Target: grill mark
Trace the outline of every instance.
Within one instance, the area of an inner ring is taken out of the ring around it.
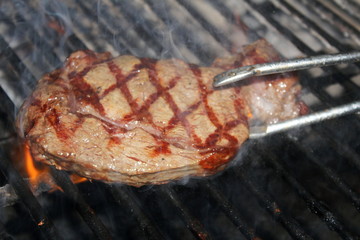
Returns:
[[[46,117],[49,122],[53,127],[55,130],[56,134],[58,138],[64,141],[68,139],[69,137],[69,135],[66,130],[60,122],[60,117],[58,113],[55,108],[52,108],[47,111]],[[44,106],[47,108],[46,103]]]
[[[157,92],[149,96],[141,107],[135,102],[126,83],[132,80],[138,73],[140,69],[150,66],[150,62],[154,62],[155,65],[156,60],[142,59],[140,64],[134,65],[132,71],[129,75],[125,76],[122,73],[120,68],[112,61],[108,62],[108,66],[111,72],[115,77],[117,82],[115,86],[111,86],[104,92],[103,96],[107,94],[115,88],[119,88],[129,105],[131,109],[132,113],[130,115],[123,117],[126,119],[130,119],[134,117],[141,119],[147,119],[151,125],[157,128],[153,122],[152,117],[148,110],[152,103],[154,103],[163,93],[166,90],[162,88],[161,89],[157,88]],[[151,134],[155,140],[159,143],[153,151],[152,156],[154,157],[160,154],[170,154],[169,143],[163,141],[157,136]],[[153,74],[152,68],[148,68],[149,79],[155,87],[158,85],[158,80],[157,76]],[[118,144],[121,142],[119,138],[113,137],[110,140],[110,144],[114,143]],[[105,128],[111,136],[115,132],[110,128]],[[176,79],[174,79],[172,84],[169,85],[169,89],[175,86]],[[130,157],[130,158],[134,160],[144,162],[139,159]]]
[[[128,130],[124,128],[122,128],[118,126],[114,126],[114,125],[110,123],[105,121],[106,120],[99,120],[102,122],[102,126],[105,131],[107,131],[110,136],[108,144],[108,146],[117,145],[118,145],[121,143],[121,139],[119,137],[115,136],[114,135],[114,134],[121,133],[126,133]]]
[[[80,128],[85,120],[83,117],[80,117],[76,116],[78,117],[76,121],[75,122],[74,126],[70,128],[71,132],[74,134],[77,130],[78,129]]]
[[[170,80],[169,86],[168,86],[161,91],[157,91],[149,96],[146,100],[144,104],[141,106],[140,111],[140,112],[145,111],[147,111],[154,102],[162,95],[163,95],[164,91],[167,91],[173,88],[176,84],[176,83],[180,78],[180,76],[176,76]],[[151,114],[150,115],[151,117]]]
[[[205,108],[206,113],[209,119],[216,128],[215,133],[209,135],[205,141],[205,146],[203,147],[208,147],[215,146],[221,135],[223,128],[222,124],[220,122],[215,113],[209,104],[207,99],[208,95],[212,93],[214,91],[212,90],[207,90],[207,87],[203,84],[202,80],[202,76],[200,68],[198,66],[191,64],[188,65],[195,76],[196,80],[197,80],[200,91],[200,96]]]
[[[214,91],[212,90],[208,90],[202,81],[201,71],[198,66],[189,64],[190,68],[197,79],[201,95],[201,99],[204,104],[205,110],[209,119],[216,128],[217,129],[213,133],[209,135],[202,146],[197,146],[200,148],[210,148],[210,150],[201,153],[203,156],[208,155],[198,163],[203,168],[210,171],[214,170],[228,162],[232,156],[234,156],[237,150],[238,139],[227,132],[241,123],[247,126],[247,120],[243,113],[242,115],[241,109],[245,106],[242,104],[239,106],[242,108],[236,107],[237,104],[234,100],[235,107],[237,115],[237,119],[227,122],[223,126],[220,122],[218,118],[212,108],[208,102],[208,95]],[[229,142],[228,147],[216,147],[216,144],[221,137],[226,138]],[[238,88],[236,93],[240,93]]]
[[[206,148],[215,147],[218,139],[222,136],[230,142],[230,147],[219,147],[211,149],[203,154],[209,156],[198,162],[203,168],[210,170],[215,169],[227,162],[237,149],[233,147],[238,143],[237,138],[223,131],[227,131],[241,123],[248,123],[239,109],[237,113],[239,120],[228,122],[223,126],[208,102],[207,97],[212,91],[207,90],[201,79],[201,70],[197,66],[189,64],[190,68],[195,76],[200,90],[200,101],[190,106],[182,112],[177,105],[168,91],[174,87],[180,78],[178,75],[172,79],[167,87],[161,87],[155,66],[157,61],[152,59],[141,59],[141,63],[134,66],[132,73],[126,76],[123,75],[120,68],[113,61],[107,62],[110,71],[116,79],[116,83],[105,90],[101,97],[102,98],[115,89],[119,88],[132,110],[131,116],[141,116],[146,118],[153,125],[152,117],[148,110],[153,103],[162,95],[173,111],[174,117],[170,119],[166,130],[173,128],[179,122],[183,125],[187,133],[194,141],[196,146],[202,149]],[[157,91],[149,96],[145,101],[143,105],[139,106],[134,100],[126,83],[136,76],[141,68],[148,68],[149,79]],[[216,128],[215,132],[209,135],[204,144],[199,137],[195,134],[193,126],[189,123],[186,117],[199,107],[203,102],[208,118]],[[160,154],[170,154],[169,143],[161,140],[159,136],[152,135],[159,145],[153,151],[153,156],[157,156]],[[95,99],[84,99],[95,107],[100,113],[104,113],[104,108],[99,101],[99,96],[94,93]],[[72,78],[77,80],[75,87],[79,88],[80,83],[84,82],[83,77],[91,68],[86,68],[80,73]],[[120,144],[121,140],[116,137],[111,137],[108,144]],[[102,125],[111,136],[116,130],[116,128]],[[82,92],[86,93],[90,92],[91,86],[88,84]],[[234,102],[235,106],[240,104]],[[139,158],[135,161],[141,161]]]
[[[170,86],[172,88],[173,88],[180,77],[179,75],[171,80],[168,88],[163,88],[159,82],[159,77],[157,76],[157,72],[155,66],[157,61],[156,60],[144,58],[145,59],[141,59],[143,65],[147,67],[149,70],[148,72],[150,81],[157,90],[158,93],[162,93],[163,96],[165,100],[169,105],[171,109],[173,112],[174,116],[168,123],[168,125],[170,125],[174,126],[175,122],[181,122],[182,126],[184,126],[186,132],[189,137],[193,138],[196,143],[199,144],[201,143],[201,139],[195,134],[194,130],[191,125],[186,118],[187,114],[183,114],[173,99],[171,95],[168,91]],[[177,120],[173,119],[176,118]]]
[[[94,89],[92,89],[91,85],[86,82],[85,83],[84,77],[91,69],[91,67],[86,67],[86,68],[82,70],[82,71],[75,75],[71,74],[69,74],[70,83],[72,86],[74,95],[77,101],[82,102],[84,102],[93,106],[100,114],[104,115],[105,111],[103,106],[100,102],[100,99],[98,95]]]
[[[161,154],[171,154],[171,151],[169,147],[170,145],[169,143],[158,139],[157,138],[158,146],[155,147],[152,152],[151,157],[155,157]]]
[[[119,88],[129,105],[133,113],[136,114],[138,111],[138,106],[136,102],[134,100],[126,83],[136,76],[138,73],[136,70],[137,68],[135,64],[135,68],[132,73],[127,76],[125,76],[122,72],[122,70],[112,61],[108,61],[107,64],[111,73],[113,74],[116,80],[116,88]]]
[[[248,127],[248,119],[244,114],[242,111],[245,107],[245,103],[242,99],[238,98],[233,101],[235,110],[237,115],[238,124],[240,124],[240,123]],[[237,91],[239,91],[238,89]]]
[[[114,84],[112,85],[105,90],[104,91],[102,95],[101,94],[100,99],[104,98],[106,96],[111,92],[116,89],[117,89],[117,84]]]
[[[200,106],[201,102],[201,101],[198,102],[192,105],[186,110],[181,113],[181,118],[185,118],[186,116],[190,114],[194,111]],[[168,125],[166,128],[166,130],[169,130],[175,127],[176,125],[180,120],[181,119],[175,116],[169,120]],[[199,141],[201,141],[200,139]]]

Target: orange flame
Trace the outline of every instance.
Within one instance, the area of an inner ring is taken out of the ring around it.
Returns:
[[[49,192],[51,192],[57,190],[63,190],[57,185],[56,185],[51,176],[50,172],[50,168],[46,165],[39,163],[35,163],[31,154],[30,148],[28,144],[25,144],[24,149],[25,170],[27,174],[31,188],[35,191],[37,190],[39,185],[42,183],[44,183],[48,185],[50,189]],[[87,181],[89,180],[76,174],[71,174],[70,177],[71,181],[75,184]]]
[[[25,169],[29,179],[29,182],[33,188],[34,187],[39,186],[40,182],[44,181],[44,177],[49,171],[49,169],[43,168],[44,169],[39,169],[35,164],[32,157],[29,146],[26,144],[25,143],[24,151],[25,165]]]

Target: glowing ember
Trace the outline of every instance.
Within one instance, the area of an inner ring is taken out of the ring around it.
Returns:
[[[31,188],[35,192],[41,192],[45,190],[51,192],[57,190],[62,190],[54,181],[50,173],[50,167],[46,165],[39,163],[35,163],[31,154],[31,152],[28,144],[24,144],[24,151],[25,169]],[[70,177],[71,181],[76,184],[89,180],[76,174],[71,174]]]

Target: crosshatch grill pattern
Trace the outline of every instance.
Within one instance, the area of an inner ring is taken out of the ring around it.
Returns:
[[[248,131],[244,105],[239,89],[225,89],[218,91],[212,90],[212,76],[222,71],[218,68],[201,68],[194,64],[190,65],[180,60],[157,60],[145,58],[138,59],[132,56],[123,56],[113,59],[107,54],[97,54],[81,51],[71,55],[63,68],[46,75],[40,82],[39,86],[26,103],[20,114],[24,128],[24,134],[29,139],[33,152],[39,160],[46,161],[42,156],[47,155],[65,158],[64,161],[56,161],[57,165],[69,170],[74,170],[87,176],[108,181],[117,181],[139,186],[147,182],[162,182],[188,174],[199,175],[206,175],[217,169],[235,155],[237,149],[248,136]],[[262,59],[260,54],[253,53],[249,58]],[[101,155],[101,159],[92,158],[90,154]],[[76,142],[85,143],[85,146],[74,146]],[[219,104],[223,98],[230,98],[227,102]],[[149,177],[140,174],[154,174]],[[96,136],[91,132],[95,130]],[[167,176],[166,172],[172,175]]]
[[[10,162],[8,146],[12,144],[14,132],[11,128],[16,109],[30,92],[41,75],[60,66],[65,57],[75,50],[88,48],[99,52],[110,51],[115,55],[128,54],[144,57],[162,57],[177,56],[190,62],[205,64],[227,51],[231,51],[234,37],[231,33],[232,26],[242,27],[251,41],[259,36],[267,38],[285,57],[291,57],[349,50],[358,48],[360,35],[358,14],[360,5],[356,0],[338,1],[309,0],[233,1],[206,1],[201,5],[188,0],[170,1],[163,3],[137,0],[128,2],[114,0],[71,2],[66,0],[62,3],[46,2],[39,8],[36,1],[7,0],[0,3],[0,66],[1,71],[0,82],[0,117],[1,171],[0,180],[3,185],[11,184],[19,199],[9,206],[2,207],[0,217],[0,237],[11,239],[56,239],[67,238],[63,233],[66,229],[68,238],[81,238],[105,239],[114,238],[191,239],[195,238],[234,239],[357,239],[359,235],[359,179],[360,163],[359,120],[357,114],[329,121],[296,131],[245,143],[247,151],[242,152],[240,161],[220,175],[210,179],[192,179],[186,183],[136,189],[130,187],[108,185],[98,182],[73,185],[69,180],[66,173],[53,170],[53,177],[65,192],[44,193],[35,198]],[[304,99],[314,111],[358,100],[360,95],[358,65],[351,65],[301,72],[302,85],[306,88]],[[173,24],[169,35],[164,29],[169,23]],[[37,21],[39,14],[48,21]]]

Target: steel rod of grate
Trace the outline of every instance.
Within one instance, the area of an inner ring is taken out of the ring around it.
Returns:
[[[54,30],[52,31],[57,33],[55,37],[55,40],[53,34],[49,33],[51,28],[36,28],[36,29],[43,38],[48,41],[53,41],[57,44],[59,44],[59,48],[61,48],[60,50],[65,52],[65,54],[69,54],[74,51],[80,49],[87,49],[86,45],[74,34],[69,35],[71,36],[67,36],[66,40],[65,42],[62,38],[64,37],[61,32],[58,32]],[[30,3],[22,0],[17,0],[17,4],[21,3],[21,6],[24,8],[22,16],[25,19],[29,22],[35,21],[38,17],[38,13]],[[65,32],[70,30],[68,29],[64,29]],[[59,56],[60,60],[64,56]],[[53,12],[56,12],[56,9],[54,9]],[[48,43],[52,46],[54,44]],[[59,43],[56,42],[59,41]],[[65,28],[67,27],[66,25]]]
[[[107,187],[119,205],[123,206],[128,209],[131,209],[135,217],[139,224],[139,227],[143,232],[147,240],[148,239],[164,239],[164,237],[160,231],[155,225],[154,223],[141,207],[138,199],[127,186],[108,185]]]
[[[336,140],[330,133],[329,135],[330,129],[324,129],[324,125],[322,128],[317,128],[313,127],[314,132],[315,131],[322,136],[325,140],[327,142],[339,152],[349,163],[351,165],[360,171],[360,158],[359,154],[357,154],[355,150],[352,149],[352,148],[345,144]]]
[[[269,214],[275,218],[278,222],[282,224],[282,225],[294,239],[312,239],[304,230],[296,220],[286,215],[270,195],[264,191],[253,182],[249,176],[245,173],[243,169],[239,168],[234,171],[237,176],[239,180],[243,181],[246,187],[256,198],[262,206],[266,209]]]
[[[11,68],[6,68],[9,70],[5,72],[8,74],[13,73],[18,73],[13,77],[17,77],[20,78],[20,74],[24,72],[26,70],[24,64],[5,40],[1,34],[0,36],[0,56],[1,62],[4,62],[4,64],[9,64],[9,66],[11,62]],[[35,82],[35,79],[32,74],[32,76]]]
[[[92,41],[90,45],[90,41],[86,38],[90,36],[88,35],[83,36],[82,34],[89,34],[90,30],[84,26],[83,21],[88,22],[85,16],[79,17],[76,15],[73,18],[77,20],[75,24],[69,24],[64,26],[65,36],[61,36],[60,32],[55,38],[49,31],[50,28],[42,28],[38,30],[43,36],[43,38],[49,38],[55,42],[55,48],[52,50],[58,53],[60,58],[66,57],[72,52],[76,50],[90,49],[99,51],[100,50],[104,51],[105,50],[103,45],[96,44],[100,41]],[[25,10],[23,11],[24,17],[30,22],[34,20],[38,19],[36,7],[39,6],[33,6],[33,4],[19,0],[17,1],[22,3],[20,4]],[[54,13],[58,11],[53,5],[48,5],[46,10],[48,14]],[[78,8],[76,11],[69,6],[69,10],[71,14],[78,14]],[[98,38],[96,40],[103,39],[103,35],[99,37],[98,35],[91,38],[90,39]],[[71,18],[66,18],[71,22],[74,19]],[[67,56],[63,56],[63,51],[64,53]],[[60,12],[58,16],[61,16]],[[92,46],[95,46],[95,50]],[[84,19],[80,20],[77,19]]]
[[[240,217],[241,215],[239,209],[237,209],[235,205],[231,204],[227,197],[219,190],[218,186],[215,186],[215,184],[209,181],[206,181],[203,185],[207,190],[209,192],[211,197],[215,200],[225,214],[247,239],[260,239],[256,234],[254,229],[247,225],[245,220]]]
[[[53,51],[53,47],[49,41],[41,36],[39,34],[33,26],[21,15],[17,14],[17,20],[23,22],[28,23],[25,29],[21,32],[22,34],[26,33],[25,37],[32,43],[35,48],[35,50],[39,52],[38,56],[40,56],[43,58],[33,60],[42,60],[37,64],[43,64],[40,66],[44,67],[48,67],[43,71],[47,72],[51,70],[49,67],[54,66],[58,66],[62,63],[61,62],[60,58]],[[12,22],[10,17],[4,12],[0,11],[3,16],[2,19],[4,21],[8,24],[11,30],[12,31],[16,29],[16,23]]]
[[[333,15],[338,17],[338,18],[342,23],[346,25],[353,30],[358,32],[359,34],[360,32],[360,22],[356,23],[356,19],[354,23],[354,17],[356,16],[349,16],[349,14],[345,12],[340,8],[330,1],[326,0],[317,0],[313,3],[317,4],[317,3],[322,5],[322,6],[330,11]]]
[[[139,0],[131,2],[127,0],[127,2],[116,0],[116,2],[126,3],[123,9],[124,14],[130,18],[132,22],[137,22],[138,17],[135,12],[139,12],[140,14],[144,15],[144,21],[141,25],[141,29],[149,35],[152,42],[157,42],[161,43],[162,49],[161,51],[157,53],[159,56],[170,57],[175,57],[181,59],[190,59],[194,62],[200,62],[199,58],[192,53],[195,52],[188,48],[186,39],[184,39],[190,35],[179,34],[181,33],[175,33],[172,28],[168,28],[170,19],[171,18],[170,14],[166,14],[165,17],[160,16],[155,8],[156,8],[156,2],[154,6],[154,4],[148,1]]]
[[[315,31],[324,38],[328,42],[333,46],[337,48],[340,51],[345,51],[345,52],[353,50],[353,49],[339,42],[339,40],[334,38],[318,25],[318,23],[311,19],[310,19],[290,4],[284,0],[279,0],[282,4],[285,7],[293,14],[301,19],[302,23],[304,24]],[[359,66],[359,64],[356,65]]]
[[[352,75],[345,75],[340,72],[335,72],[330,75],[326,75],[322,76],[313,80],[313,79],[305,73],[302,79],[302,85],[307,88],[314,89],[313,94],[318,96],[318,98],[324,100],[323,102],[330,106],[330,107],[342,104],[345,102],[356,101],[360,98],[357,97],[360,95],[360,87],[351,80]],[[345,89],[346,93],[339,98],[331,96],[326,90],[327,86],[334,83],[339,85]],[[326,84],[315,83],[319,80]],[[336,80],[331,82],[331,79]]]
[[[141,11],[149,10],[147,1],[143,3],[144,8],[140,9],[136,9],[135,2],[127,1],[120,1],[116,0],[114,1],[117,6],[120,6],[119,11],[133,26],[134,29],[138,36],[146,43],[146,47],[150,47],[154,50],[156,54],[160,55],[161,53],[165,51],[164,46],[160,43],[164,40],[162,35],[158,32],[164,28],[164,23],[160,20],[155,23],[151,20],[147,18],[146,14]],[[136,23],[139,21],[139,13],[144,15],[145,20],[140,25]]]
[[[168,14],[166,7],[172,2],[166,0],[165,5],[160,4],[156,1],[149,1],[148,3],[152,9],[162,21],[167,23],[170,25],[178,26],[173,30],[173,34],[177,35],[180,41],[181,40],[188,50],[196,54],[196,55],[202,64],[209,65],[214,57],[216,57],[216,53],[213,51],[209,51],[212,49],[206,48],[204,44],[200,44],[201,40],[190,41],[191,37],[196,37],[199,35],[192,29],[188,30],[184,24],[178,24],[178,19],[174,18],[174,16]],[[208,32],[204,31],[202,32],[211,38],[213,38]]]
[[[127,22],[130,26],[130,33],[128,29],[122,30],[127,33],[125,40],[128,41],[130,46],[134,49],[138,50],[135,55],[142,56],[146,54],[150,57],[157,57],[164,49],[159,40],[155,36],[154,28],[150,28],[149,32],[146,27],[148,21],[141,22],[143,23],[138,25],[139,19],[139,10],[133,6],[134,2],[115,1],[114,5],[118,7],[116,16],[112,16],[109,14],[108,18],[105,24],[110,24],[109,22],[115,22],[115,23],[111,23],[113,29],[118,29],[123,24],[116,24],[116,21],[119,16]],[[147,7],[140,10],[146,11]],[[131,46],[135,44],[137,46]],[[151,52],[148,51],[151,49]]]
[[[27,184],[23,179],[21,175],[17,172],[10,162],[10,160],[2,146],[0,148],[0,169],[7,178],[9,182],[15,191],[18,197],[28,210],[30,215],[34,221],[41,233],[44,239],[62,239],[59,234],[57,230],[54,226],[52,222],[44,212],[40,204],[34,196],[29,188]]]
[[[21,32],[22,36],[21,37],[27,40],[27,44],[31,43],[33,45],[23,46],[19,45],[28,52],[24,55],[23,63],[31,66],[30,69],[31,73],[37,78],[40,78],[45,72],[49,72],[52,70],[52,66],[60,66],[61,62],[57,55],[52,52],[53,47],[48,44],[42,37],[40,37],[32,26],[29,26]],[[6,26],[12,30],[9,31],[14,31],[17,27],[10,20],[6,15],[6,14],[0,11],[0,15],[4,15],[2,19]],[[37,51],[36,55],[31,56],[28,51],[34,50],[33,49]],[[20,16],[19,17],[21,20],[26,22],[27,21]],[[10,32],[12,33],[7,34],[10,38],[14,33]],[[34,59],[30,59],[28,56],[29,55]]]
[[[195,238],[200,239],[211,239],[211,236],[207,231],[199,220],[192,215],[188,209],[183,203],[178,196],[178,195],[175,190],[174,190],[170,187],[166,185],[162,186],[161,187],[160,192],[161,190],[163,196],[175,206],[177,210],[179,215],[183,218],[180,219],[183,220],[186,226],[191,232]]]
[[[270,152],[262,153],[263,157],[267,156],[267,160],[266,162],[271,164],[277,172],[281,174],[287,181],[297,192],[299,195],[305,202],[310,210],[315,214],[323,221],[327,224],[330,230],[334,230],[344,239],[356,239],[348,231],[335,214],[332,212],[324,205],[319,201],[310,193],[297,181],[295,177],[288,172],[283,166],[283,165],[278,162],[277,158],[274,154]],[[258,152],[262,152],[258,148]],[[251,149],[254,151],[256,149]]]
[[[3,112],[6,115],[5,120],[8,116],[9,120],[9,126],[14,126],[14,118],[15,114],[14,111],[19,108],[23,103],[25,96],[28,96],[31,92],[32,86],[36,85],[35,84],[35,79],[30,71],[21,61],[18,57],[7,44],[0,36],[0,51],[5,55],[0,56],[0,68],[7,70],[1,73],[5,74],[0,79],[0,95],[6,97],[12,106]],[[15,131],[12,131],[12,135],[16,136]],[[19,81],[20,78],[23,81]],[[3,108],[5,105],[2,105]]]
[[[97,216],[94,211],[86,202],[80,193],[77,187],[71,181],[67,173],[63,171],[59,171],[52,166],[50,167],[51,173],[57,185],[60,186],[68,198],[70,198],[74,203],[79,213],[89,227],[97,238],[97,239],[106,240],[112,239],[109,231],[99,218]]]
[[[47,50],[52,50],[50,51],[46,51],[46,55],[47,53],[55,59],[55,63],[49,64],[52,66],[59,66],[64,58],[63,54],[59,54],[54,47],[57,43],[55,42],[61,38],[58,34],[58,39],[54,39],[54,34],[50,34],[51,27],[38,27],[34,24],[34,25],[29,23],[36,22],[39,17],[39,13],[38,13],[31,7],[29,2],[26,3],[22,0],[17,0],[16,5],[12,6],[16,9],[16,19],[27,24],[28,24],[27,29],[34,36],[30,40],[35,46],[39,40],[40,41],[40,45]],[[63,50],[67,48],[66,41],[62,46]],[[17,22],[14,23],[15,28],[14,28],[16,32]],[[49,26],[51,24],[48,22]],[[48,56],[43,56],[46,57]],[[49,71],[44,71],[47,72]]]
[[[116,44],[116,49],[122,54],[131,54],[137,56],[144,52],[148,52],[144,47],[138,44],[139,40],[134,39],[134,37],[134,36],[123,36],[122,32],[115,33],[120,30],[127,31],[122,28],[121,24],[116,23],[116,21],[120,21],[117,19],[111,19],[115,23],[111,23],[111,20],[105,21],[104,16],[110,18],[112,14],[98,13],[101,15],[96,15],[91,5],[92,3],[88,1],[84,2],[79,2],[80,8],[83,13],[81,17],[87,18],[91,21],[96,21],[99,28],[100,33],[105,35],[107,40],[108,44],[112,46]],[[120,19],[124,16],[119,15]],[[108,41],[112,39],[112,42]],[[135,37],[139,37],[140,36],[135,36]]]
[[[347,0],[347,2],[351,8],[353,8],[356,10],[354,11],[356,14],[358,9],[360,12],[360,4],[358,0]]]
[[[270,25],[268,26],[272,28],[281,34],[285,36],[292,43],[302,52],[309,56],[317,54],[313,50],[294,34],[292,31],[278,23],[273,17],[271,14],[272,13],[280,11],[279,9],[275,8],[275,6],[269,3],[264,7],[260,7],[252,1],[250,0],[244,0],[245,2],[248,6],[249,10],[253,13],[258,13],[259,17],[261,17],[263,22],[264,21],[265,21]]]
[[[293,144],[296,148],[300,150],[304,156],[306,156],[309,161],[320,169],[324,176],[327,176],[327,178],[331,179],[334,183],[342,192],[349,200],[351,200],[356,209],[360,212],[360,195],[356,192],[351,189],[344,181],[340,175],[339,175],[333,170],[325,165],[319,163],[318,161],[313,155],[309,154],[309,151],[302,146],[303,145],[297,143],[292,137],[288,137],[287,140]]]
[[[331,35],[335,34],[346,41],[348,38],[345,34],[352,35],[354,36],[348,37],[358,39],[356,36],[356,26],[351,23],[351,19],[353,22],[355,19],[354,17],[348,16],[348,21],[345,20],[341,14],[339,10],[337,15],[333,10],[335,9],[327,9],[324,5],[317,1],[309,1],[305,0],[297,1],[293,1],[285,0],[289,6],[293,6],[293,8],[298,9],[298,5],[301,4],[306,10],[306,12],[300,10],[298,11],[304,13],[303,16],[312,15],[307,17],[309,21],[306,23],[302,23],[306,25],[311,22],[321,28],[327,33],[331,32],[330,36]],[[276,3],[274,4],[278,4],[280,8],[286,8],[283,3]],[[299,16],[300,21],[303,19]],[[285,1],[281,0],[279,1]]]
[[[228,37],[223,34],[217,34],[217,29],[213,26],[189,3],[191,1],[185,0],[175,0],[184,7],[199,23],[204,29],[208,32],[222,45],[227,49],[230,49],[232,46],[232,44]]]
[[[316,84],[312,85],[313,84],[307,84],[307,88],[309,88],[312,94],[313,94],[323,103],[326,108],[331,109],[341,104],[352,102],[358,102],[360,91],[359,87],[353,84],[351,84],[351,80],[347,76],[346,80],[342,80],[341,75],[334,74],[334,78],[339,76],[340,80],[339,82],[335,82],[338,84],[345,89],[346,89],[348,94],[345,95],[340,98],[337,98],[332,96],[326,91],[325,87],[320,86]],[[324,76],[323,79],[325,79],[329,76]],[[356,122],[355,125],[357,125]]]

